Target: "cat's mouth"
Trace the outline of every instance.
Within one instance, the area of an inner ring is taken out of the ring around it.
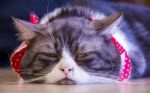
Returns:
[[[75,81],[67,78],[63,78],[65,79],[62,79],[56,82],[56,84],[63,85],[76,85],[78,83]]]

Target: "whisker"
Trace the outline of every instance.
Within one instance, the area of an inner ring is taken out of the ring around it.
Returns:
[[[119,77],[117,76],[112,75],[105,73],[101,74],[101,75],[97,73],[90,73],[90,75],[103,76],[109,75],[111,78],[116,79]]]
[[[41,77],[31,79],[25,80],[24,81],[25,83],[29,83],[34,81],[41,80],[44,78],[45,78],[45,76],[41,76]]]
[[[29,72],[22,72],[19,74],[27,74],[38,75],[46,75],[44,74],[35,73]]]
[[[95,83],[98,83],[99,84],[99,83],[108,84],[108,83],[116,83],[117,80],[116,79],[112,79],[112,78],[106,78],[106,77],[98,77],[98,78],[95,78],[96,81]],[[93,82],[94,82],[94,81]]]
[[[111,64],[113,68],[110,70],[104,73],[105,74],[109,73],[113,71],[115,66],[114,65],[112,61],[109,61]]]
[[[49,11],[49,7],[50,1],[48,0],[46,9],[47,15]]]

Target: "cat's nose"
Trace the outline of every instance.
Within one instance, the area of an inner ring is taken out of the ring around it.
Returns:
[[[64,67],[59,69],[66,75],[68,74],[74,70],[72,67]]]

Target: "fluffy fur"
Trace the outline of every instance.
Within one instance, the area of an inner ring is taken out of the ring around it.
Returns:
[[[117,50],[111,41],[111,36],[114,36],[123,46],[127,51],[131,59],[132,63],[132,71],[130,79],[144,77],[148,71],[149,60],[150,60],[149,56],[150,54],[149,49],[150,43],[148,42],[150,33],[149,28],[146,23],[150,22],[148,16],[146,21],[140,21],[142,20],[139,16],[145,15],[150,12],[150,10],[145,8],[139,8],[146,12],[143,14],[138,11],[139,10],[132,9],[132,5],[119,4],[104,2],[105,1],[88,0],[84,0],[80,1],[76,0],[73,2],[69,3],[65,6],[57,9],[50,13],[45,15],[41,20],[40,24],[36,25],[26,22],[19,20],[15,22],[16,26],[20,32],[22,40],[26,42],[28,46],[27,50],[22,60],[21,65],[21,74],[25,81],[41,81],[45,83],[58,84],[74,84],[97,83],[111,83],[117,81],[118,76],[122,67],[121,58]],[[115,14],[118,12],[123,12],[122,16]],[[133,17],[133,12],[139,14]]]

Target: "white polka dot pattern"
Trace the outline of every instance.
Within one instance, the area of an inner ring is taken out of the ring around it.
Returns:
[[[119,42],[113,37],[112,36],[112,41],[118,50],[121,56],[122,55],[124,54],[125,56],[124,64],[125,63],[123,68],[119,76],[118,80],[121,81],[128,79],[130,75],[131,71],[131,61],[129,57],[129,56],[126,51],[123,47],[123,45],[122,47],[120,43],[119,45]]]
[[[26,50],[27,46],[25,43],[26,42],[23,42],[12,55],[11,58],[11,65],[15,72],[20,75],[20,68],[21,60]],[[36,14],[32,13],[31,12],[30,18],[30,22],[33,24],[38,24],[39,22],[39,18]]]
[[[13,54],[12,53],[11,60],[11,65],[15,72],[19,75],[20,75],[20,67],[21,61],[26,49],[27,45],[23,42]]]

